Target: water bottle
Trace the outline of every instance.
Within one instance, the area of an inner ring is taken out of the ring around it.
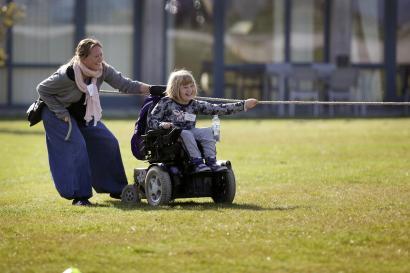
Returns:
[[[220,120],[218,116],[219,115],[214,115],[212,121],[212,126],[213,134],[214,138],[217,142],[220,141]]]

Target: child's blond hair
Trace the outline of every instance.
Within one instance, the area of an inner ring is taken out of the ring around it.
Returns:
[[[197,87],[196,82],[191,72],[187,70],[183,69],[179,70],[177,70],[172,72],[169,77],[167,85],[166,92],[167,96],[173,99],[178,102],[182,101],[181,100],[179,92],[181,86],[193,83],[195,86],[195,97],[197,94]]]

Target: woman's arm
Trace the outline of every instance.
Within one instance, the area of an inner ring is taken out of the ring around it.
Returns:
[[[62,102],[58,99],[58,95],[60,91],[66,87],[70,80],[66,76],[61,70],[58,70],[48,78],[44,80],[38,85],[36,89],[40,96],[40,97],[45,103],[50,110],[55,113],[58,118],[62,120],[67,120],[69,117],[69,113]]]
[[[134,81],[130,79],[123,76],[121,72],[117,71],[116,69],[109,65],[104,65],[104,81],[108,83],[109,85],[123,93],[129,93],[149,95],[149,91],[150,85],[138,81]]]

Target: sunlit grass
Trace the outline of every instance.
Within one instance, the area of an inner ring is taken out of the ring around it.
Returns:
[[[43,128],[41,124],[29,129],[26,122],[0,121],[0,272],[62,272],[70,266],[78,267],[83,273],[94,272],[409,272],[410,230],[410,119],[350,120],[227,120],[222,118],[222,141],[218,145],[218,159],[231,159],[237,180],[237,194],[233,205],[215,205],[210,198],[177,200],[170,207],[150,208],[144,200],[140,205],[127,207],[105,195],[96,195],[91,199],[99,206],[88,208],[70,206],[70,201],[59,197],[50,176]],[[105,122],[119,139],[129,183],[132,183],[133,167],[145,167],[147,163],[135,161],[130,151],[129,142],[133,120]],[[210,121],[200,121],[199,126],[209,125]]]

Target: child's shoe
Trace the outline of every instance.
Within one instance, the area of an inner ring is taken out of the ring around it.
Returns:
[[[206,161],[206,165],[210,167],[210,169],[214,172],[226,171],[227,169],[227,167],[219,165],[216,160],[216,158],[207,158]]]
[[[212,171],[211,170],[207,165],[203,163],[203,159],[201,158],[192,158],[192,160],[191,160],[194,166],[194,173],[208,172]]]

